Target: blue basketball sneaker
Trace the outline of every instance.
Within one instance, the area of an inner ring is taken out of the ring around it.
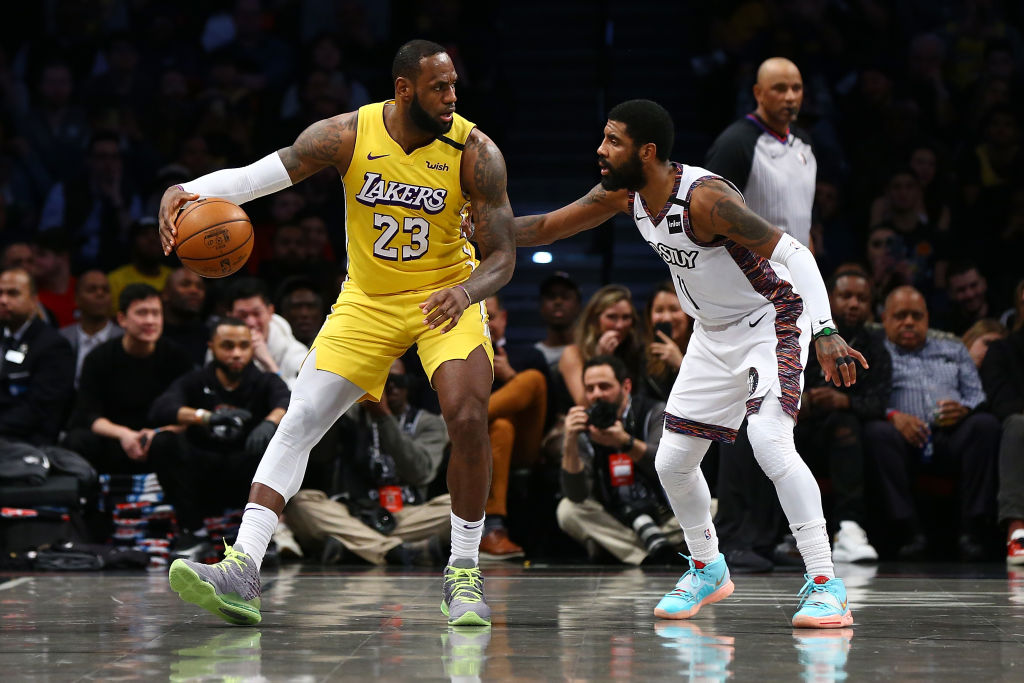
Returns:
[[[674,589],[665,595],[654,609],[654,616],[665,619],[687,619],[696,615],[702,606],[722,600],[732,594],[734,587],[724,557],[720,552],[714,560],[698,568],[692,558],[685,556],[689,563],[689,569],[679,580]]]
[[[805,573],[806,582],[798,595],[800,603],[792,621],[793,626],[799,628],[841,628],[853,625],[853,617],[848,605],[846,588],[842,580],[838,578],[829,579],[823,576],[813,577]]]

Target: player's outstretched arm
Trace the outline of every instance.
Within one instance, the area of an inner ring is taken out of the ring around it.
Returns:
[[[187,202],[206,197],[218,197],[240,204],[280,190],[307,177],[328,166],[336,166],[343,171],[347,168],[354,147],[357,113],[351,112],[314,123],[301,133],[293,144],[242,168],[222,169],[183,184],[167,188],[161,200],[159,212],[159,232],[165,256],[176,246],[176,232],[174,220],[178,212]]]
[[[746,206],[740,194],[724,181],[715,179],[700,184],[691,194],[690,217],[691,227],[699,241],[710,242],[723,237],[747,248],[765,258],[783,265],[789,270],[793,284],[803,300],[811,319],[811,330],[818,358],[826,378],[837,386],[856,383],[856,360],[865,368],[869,366],[862,354],[845,343],[832,319],[827,291],[813,256],[802,244],[763,219]]]
[[[515,239],[513,233],[513,214],[506,191],[507,173],[504,159],[499,148],[485,135],[475,128],[467,140],[462,160],[461,183],[471,202],[475,229],[474,238],[481,252],[481,263],[464,283],[435,292],[420,306],[426,316],[424,323],[433,328],[446,323],[441,332],[447,332],[453,328],[467,307],[495,293],[511,279],[515,264]]]
[[[517,246],[535,246],[549,244],[602,224],[617,213],[627,211],[628,205],[627,193],[623,191],[608,192],[599,184],[584,196],[571,204],[546,214],[515,217],[515,233]]]

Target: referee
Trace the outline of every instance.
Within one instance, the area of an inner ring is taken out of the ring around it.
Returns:
[[[752,210],[814,251],[810,233],[817,165],[808,134],[792,126],[798,115],[803,99],[803,84],[799,68],[788,59],[777,57],[764,61],[759,67],[753,92],[758,108],[733,123],[722,132],[709,149],[703,167],[732,181],[741,191]],[[794,543],[792,549],[782,545],[776,553],[775,542],[783,517],[773,485],[756,463],[744,423],[734,444],[719,444],[718,509],[715,521],[723,553],[730,568],[742,572],[770,571],[776,562],[803,565]]]

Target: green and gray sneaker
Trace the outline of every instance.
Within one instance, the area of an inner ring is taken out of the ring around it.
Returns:
[[[492,623],[490,609],[484,601],[483,580],[479,567],[469,558],[458,558],[445,568],[442,595],[441,610],[448,619],[448,624],[455,626],[488,626]]]
[[[184,600],[200,607],[232,624],[241,625],[255,625],[261,622],[260,605],[260,579],[259,570],[240,546],[231,547],[225,543],[225,558],[212,566],[182,559],[174,560],[169,571],[169,582],[171,587]]]

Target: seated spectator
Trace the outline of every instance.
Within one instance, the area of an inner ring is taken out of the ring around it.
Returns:
[[[485,508],[485,527],[480,546],[481,556],[490,559],[511,559],[523,556],[523,548],[510,540],[506,526],[508,488],[510,471],[513,466],[528,467],[537,463],[546,419],[547,405],[547,363],[542,353],[532,346],[522,349],[508,348],[506,336],[508,316],[497,294],[485,299],[489,329],[494,351],[494,382],[488,406],[489,433],[492,453],[492,472],[490,492]]]
[[[539,312],[546,329],[546,335],[543,340],[536,342],[535,347],[543,353],[551,371],[556,370],[563,351],[573,342],[573,328],[580,310],[581,302],[580,289],[567,273],[556,271],[542,281],[539,288],[540,300]]]
[[[209,330],[202,316],[206,300],[206,280],[183,266],[171,272],[161,293],[164,318],[164,337],[176,343],[186,351],[193,362],[198,366],[203,364],[208,348]]]
[[[67,341],[55,330],[37,316],[37,294],[32,276],[23,268],[0,270],[0,325],[3,335],[0,345],[0,457],[35,455],[54,446],[64,417],[73,395],[73,375],[74,359]]]
[[[624,286],[612,284],[602,287],[591,297],[578,320],[574,334],[574,343],[565,349],[559,362],[559,371],[575,405],[585,405],[585,392],[582,382],[582,371],[586,361],[597,355],[614,355],[622,360],[631,376],[638,377],[644,368],[644,358],[643,345],[637,324],[638,318],[630,290]]]
[[[585,391],[584,404],[572,407],[565,420],[565,439],[562,449],[561,473],[563,498],[557,509],[558,526],[568,535],[583,545],[592,560],[600,556],[602,548],[621,562],[636,565],[643,563],[660,564],[673,560],[683,532],[669,509],[654,463],[664,421],[664,402],[655,402],[641,394],[631,395],[632,381],[622,360],[612,355],[598,355],[587,360],[582,373],[582,384]]]
[[[872,311],[876,319],[880,317],[884,307],[884,301],[890,291],[900,286],[910,284],[912,276],[912,267],[905,254],[904,242],[894,229],[884,224],[870,228],[865,254],[873,297]]]
[[[100,473],[144,473],[153,471],[147,459],[155,432],[147,418],[151,404],[176,379],[192,369],[193,365],[185,351],[162,337],[162,307],[158,292],[149,285],[134,283],[126,286],[120,297],[117,320],[124,333],[121,337],[108,340],[93,350],[84,360],[79,385],[79,392],[64,445],[85,457]]]
[[[33,247],[25,242],[14,242],[5,246],[0,262],[0,269],[22,269],[34,277],[35,267],[35,253]],[[37,298],[37,316],[52,326],[56,326],[54,315]]]
[[[38,289],[40,302],[52,313],[59,327],[71,325],[75,320],[74,315],[76,300],[76,278],[71,274],[69,246],[66,236],[60,230],[52,230],[37,234],[34,243],[34,273]]]
[[[996,464],[1001,425],[992,414],[977,409],[986,399],[977,370],[959,339],[928,333],[929,317],[923,294],[910,286],[897,288],[887,298],[883,321],[893,366],[893,385],[886,422],[873,422],[866,426],[872,456],[881,478],[883,498],[889,515],[903,539],[900,556],[907,559],[923,556],[927,543],[913,500],[912,483],[917,472],[932,468],[956,478],[959,487],[960,509],[959,549],[962,560],[979,560],[985,555],[980,535],[989,524],[995,504]]]
[[[645,317],[647,336],[647,371],[644,377],[644,383],[640,390],[644,391],[657,400],[666,401],[674,383],[692,331],[690,318],[682,311],[677,294],[671,281],[667,280],[660,282],[651,295],[645,310]]]
[[[54,185],[47,196],[41,212],[39,231],[57,228],[65,229],[73,240],[72,255],[73,269],[77,271],[92,268],[109,269],[116,266],[122,253],[122,236],[141,215],[142,200],[132,186],[134,179],[124,172],[120,141],[117,133],[101,132],[93,135],[88,146],[86,172]],[[155,221],[149,231],[155,236]]]
[[[1014,290],[1013,301],[1013,305],[1000,315],[1000,322],[1004,324],[1007,329],[1013,331],[1024,325],[1024,280],[1020,280],[1017,284]]]
[[[829,281],[830,306],[836,323],[850,346],[860,351],[867,359],[867,368],[858,368],[856,383],[849,387],[837,387],[827,382],[812,344],[805,370],[805,384],[795,436],[798,451],[814,469],[824,469],[831,480],[834,501],[828,521],[833,537],[833,559],[837,562],[870,562],[878,559],[878,554],[869,542],[863,527],[866,512],[864,498],[865,461],[864,425],[873,420],[884,420],[892,387],[892,362],[881,331],[864,328],[870,314],[871,290],[867,277],[860,270],[840,270]]]
[[[984,389],[989,399],[989,405],[996,418],[1002,421],[1003,429],[999,449],[999,466],[998,513],[999,523],[1007,525],[1007,562],[1012,565],[1024,565],[1024,326],[1019,326],[1006,338],[992,342],[981,366],[981,376]]]
[[[941,189],[942,179],[938,177],[938,156],[936,150],[928,144],[920,144],[912,149],[908,162],[908,168],[899,174],[911,173],[916,181],[918,191],[908,191],[903,184],[903,179],[898,177],[891,178],[883,195],[875,198],[870,207],[870,225],[877,225],[899,217],[904,205],[901,200],[908,196],[916,197],[914,212],[928,224],[944,231],[949,229],[951,222],[951,214],[945,194]]]
[[[301,489],[288,503],[286,514],[295,536],[307,552],[321,550],[324,562],[338,562],[346,551],[374,564],[417,564],[440,565],[447,561],[450,543],[451,499],[448,493],[428,499],[426,489],[437,475],[449,438],[442,418],[409,403],[409,386],[404,364],[399,358],[393,364],[385,386],[384,400],[378,402],[367,401],[353,405],[341,420],[349,434],[344,455],[337,461],[342,471],[343,492],[328,498],[328,491]]]
[[[243,321],[223,317],[214,329],[209,344],[214,360],[202,368],[193,370],[178,378],[154,401],[149,411],[148,423],[181,425],[186,428],[184,435],[158,439],[150,448],[149,464],[157,474],[167,502],[173,505],[183,535],[176,542],[175,553],[196,560],[211,549],[203,521],[204,517],[222,515],[225,507],[245,498],[261,458],[287,408],[290,395],[288,388],[278,376],[258,370],[253,363],[252,335]]]
[[[61,328],[60,333],[70,342],[75,358],[74,382],[77,389],[85,359],[91,351],[108,340],[121,336],[123,330],[110,319],[111,299],[109,282],[105,274],[98,270],[84,272],[77,280],[75,293],[78,322]]]
[[[127,285],[133,283],[145,283],[159,292],[162,291],[172,270],[169,266],[163,264],[164,257],[157,230],[157,222],[155,218],[145,218],[135,221],[130,227],[131,262],[108,273],[113,301],[120,302],[120,294]]]
[[[997,340],[1006,338],[1009,332],[1002,323],[993,318],[984,318],[973,324],[964,334],[962,339],[976,368],[980,369],[991,343]]]
[[[281,316],[288,322],[295,337],[299,342],[307,346],[311,345],[323,324],[327,313],[323,299],[316,289],[312,281],[300,276],[286,279],[281,285],[278,292],[278,308],[281,312]]]
[[[255,364],[259,369],[279,375],[290,388],[297,377],[299,369],[308,352],[308,347],[297,340],[293,335],[289,324],[284,318],[276,314],[265,284],[256,278],[243,278],[234,282],[227,291],[224,301],[229,315],[245,321],[252,333]]]
[[[984,318],[994,316],[997,312],[989,300],[987,280],[973,261],[961,261],[950,266],[947,278],[947,293],[951,308],[938,328],[952,333],[957,336],[962,336],[972,324]]]

